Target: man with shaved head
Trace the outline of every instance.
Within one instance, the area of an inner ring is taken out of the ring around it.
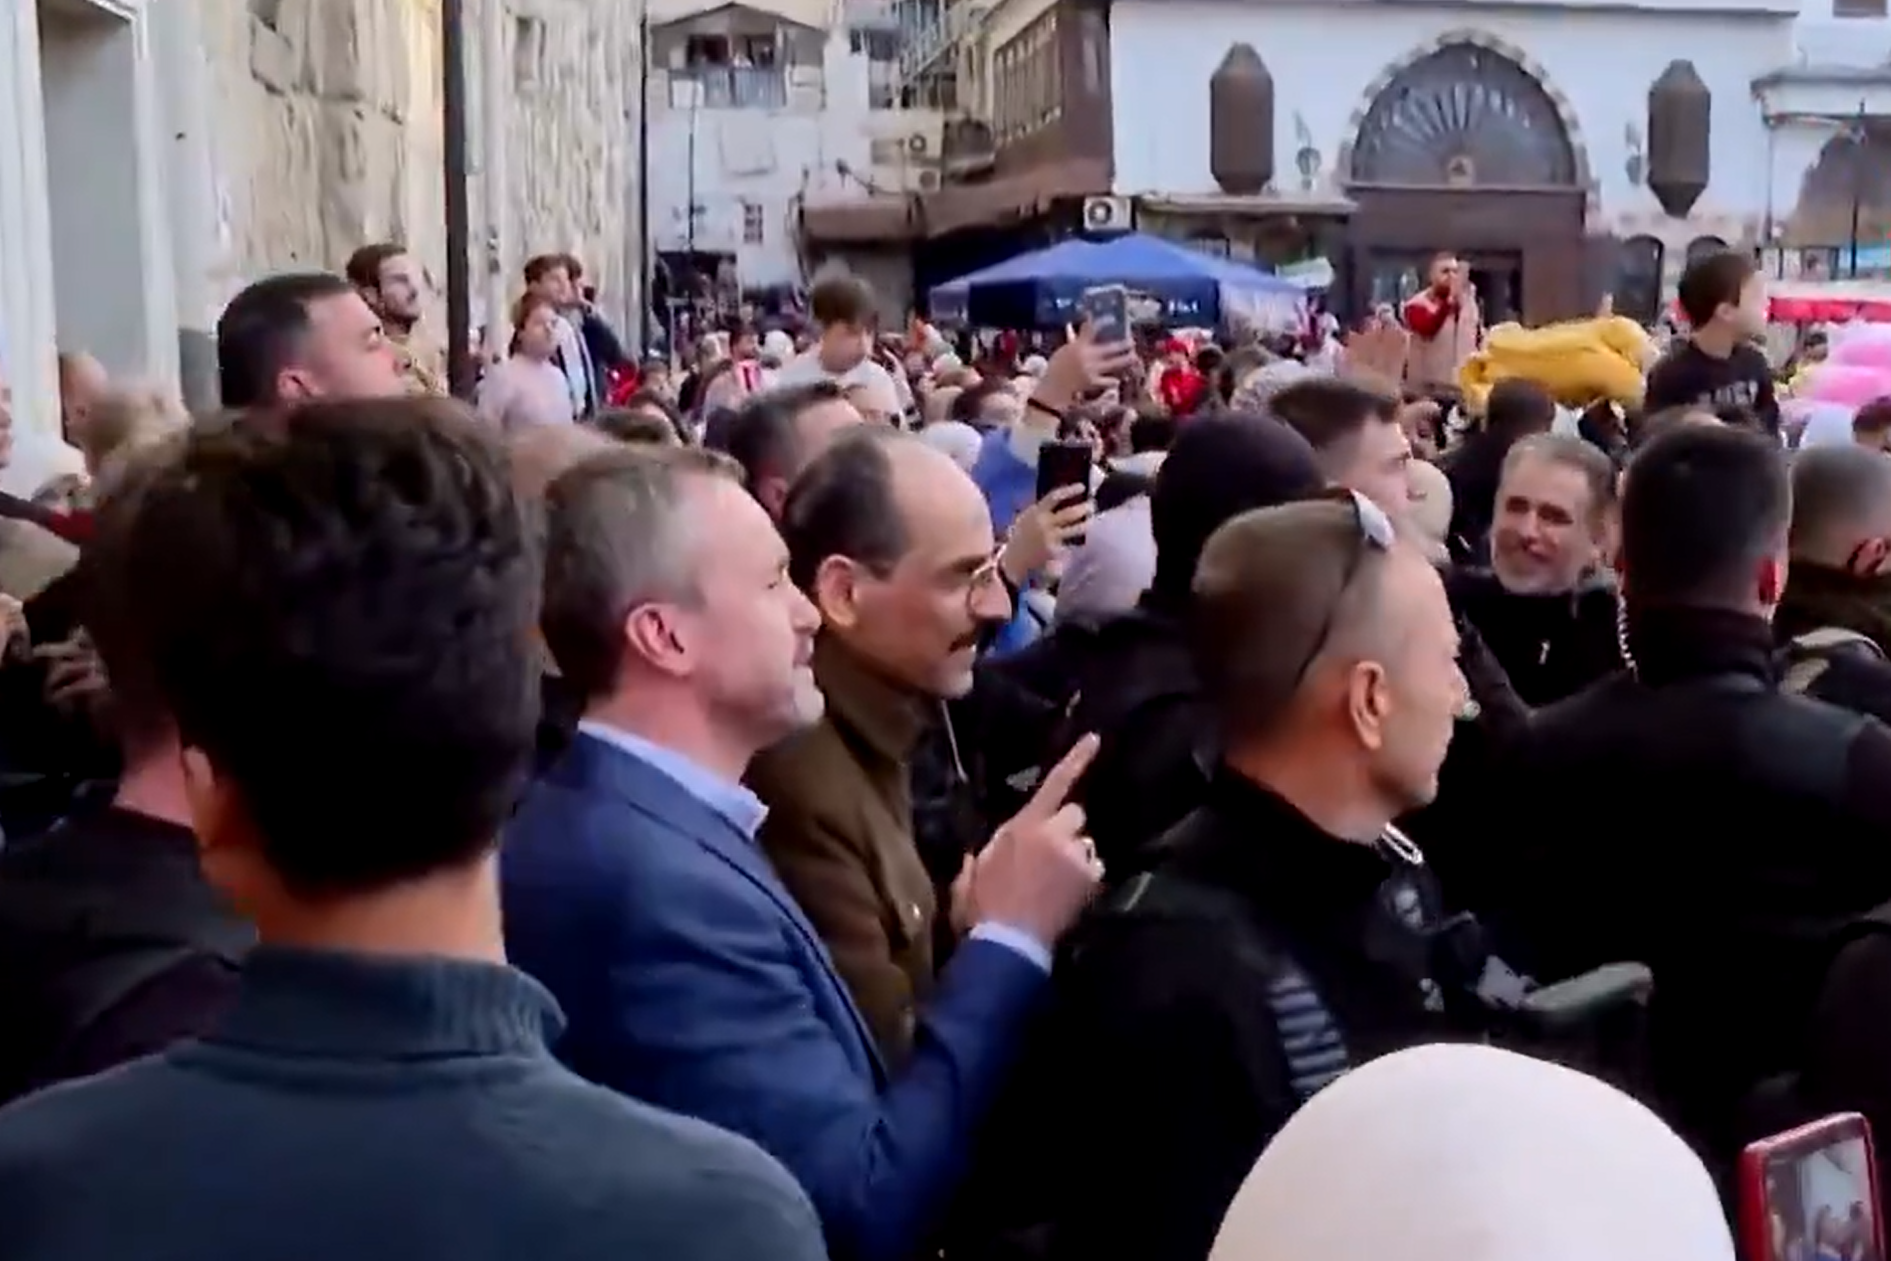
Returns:
[[[62,436],[66,442],[76,447],[84,447],[87,424],[94,410],[110,391],[112,384],[109,374],[94,356],[84,351],[60,352],[58,359],[58,380],[60,392]]]
[[[598,430],[582,426],[559,425],[529,427],[510,437],[508,444],[509,461],[515,493],[528,502],[542,503],[547,487],[568,469],[585,459],[618,447],[613,440]]]
[[[1193,579],[1194,652],[1222,734],[1220,758],[1201,804],[1149,851],[1150,867],[1111,897],[1058,966],[1059,1003],[1018,1089],[1051,1109],[1033,1128],[1057,1135],[1052,1151],[1034,1150],[1033,1175],[1007,1181],[1052,1183],[1033,1220],[1052,1240],[1051,1256],[1200,1257],[1208,1254],[1224,1211],[1262,1149],[1306,1097],[1347,1068],[1405,1045],[1480,1033],[1491,1023],[1484,1002],[1423,943],[1441,920],[1437,888],[1416,849],[1391,820],[1432,797],[1456,717],[1467,701],[1456,627],[1439,574],[1419,548],[1393,537],[1385,512],[1353,491],[1242,513],[1209,537]]]
[[[1891,458],[1861,445],[1841,445],[1802,449],[1793,461],[1788,576],[1773,625],[1789,656],[1785,676],[1788,688],[1891,721],[1891,668],[1883,660],[1891,648]]]

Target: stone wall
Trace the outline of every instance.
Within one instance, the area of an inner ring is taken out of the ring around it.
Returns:
[[[209,69],[223,287],[231,290],[264,273],[290,268],[339,268],[353,249],[369,240],[404,239],[438,273],[445,257],[437,47],[438,0],[201,0]]]
[[[642,108],[638,4],[631,0],[509,0],[516,17],[508,24],[511,55],[503,59],[513,73],[508,131],[511,197],[500,262],[517,289],[524,259],[537,253],[570,249],[584,261],[587,281],[599,285],[601,304],[628,338],[634,327],[628,319],[641,300],[643,267],[638,206],[639,127]],[[477,23],[480,5],[504,0],[468,0],[468,24]],[[479,65],[471,66],[475,96],[479,95]],[[476,202],[475,220],[484,219]]]
[[[200,0],[207,53],[219,224],[213,283],[223,298],[261,274],[296,267],[338,269],[360,243],[388,239],[405,241],[439,281],[446,259],[440,93],[439,0]],[[524,259],[534,253],[566,249],[578,253],[620,323],[640,289],[636,185],[639,40],[635,0],[468,0],[466,8],[472,161],[476,171],[480,153],[482,3],[506,4],[507,127],[510,194],[496,262],[516,282]],[[490,260],[478,175],[469,198],[472,214],[471,264],[476,298]]]

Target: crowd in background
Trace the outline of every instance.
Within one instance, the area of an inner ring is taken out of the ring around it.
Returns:
[[[37,498],[3,501],[0,827],[0,1256],[9,1260],[583,1257],[1238,1261],[1308,1255],[1730,1261],[1729,1175],[1747,1142],[1837,1110],[1891,1123],[1891,663],[1891,471],[1881,426],[1861,409],[1850,442],[1795,444],[1761,333],[1765,280],[1736,253],[1696,259],[1679,287],[1686,334],[1650,344],[1625,388],[1613,313],[1565,330],[1484,330],[1461,264],[1441,254],[1424,292],[1344,333],[1328,318],[1286,336],[1165,332],[879,330],[869,287],[841,273],[811,287],[806,328],[738,319],[667,359],[629,356],[565,254],[528,264],[509,354],[487,362],[470,406],[447,398],[413,259],[393,245],[361,250],[341,274],[270,276],[233,299],[217,328],[224,412],[191,418],[75,354],[63,362],[66,435],[85,463]],[[1076,453],[1077,477],[1047,480],[1051,452]]]

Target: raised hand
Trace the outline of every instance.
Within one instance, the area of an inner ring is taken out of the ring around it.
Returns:
[[[1100,745],[1096,735],[1086,735],[1045,775],[1025,807],[999,828],[974,863],[967,896],[980,921],[1004,925],[1027,933],[1048,948],[1058,940],[1091,901],[1101,883],[1104,868],[1089,837],[1084,833],[1084,809],[1069,799]]]

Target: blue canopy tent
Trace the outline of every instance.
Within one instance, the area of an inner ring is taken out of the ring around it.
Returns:
[[[1073,238],[974,271],[929,291],[929,315],[937,322],[951,324],[979,323],[989,327],[1031,327],[1060,321],[1040,321],[1034,314],[1037,287],[1049,279],[1082,276],[1087,270],[1079,259],[1100,247],[1095,242]],[[1020,304],[1029,309],[1020,318],[994,321],[974,319],[972,309],[974,291],[981,313],[996,308],[1011,308],[1003,313],[1018,316]]]
[[[1213,327],[1236,319],[1267,329],[1297,328],[1306,313],[1303,287],[1238,262],[1218,258],[1151,236],[1133,233],[1098,242],[1072,240],[989,267],[934,288],[929,295],[930,316],[939,323],[1001,327],[1055,327],[1076,322],[1081,293],[1094,286],[1120,284],[1131,290],[1131,313],[1138,322],[1155,322],[1171,327]]]

